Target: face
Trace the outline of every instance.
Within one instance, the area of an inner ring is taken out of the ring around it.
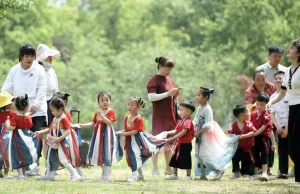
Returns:
[[[266,83],[265,77],[265,73],[261,72],[256,74],[254,79],[254,83],[257,88],[264,88]]]
[[[180,107],[179,111],[180,109],[180,114],[181,118],[188,118],[191,114],[191,110],[189,110],[189,109],[182,106],[180,106]]]
[[[109,108],[111,100],[110,102],[110,99],[108,95],[104,95],[99,97],[99,102],[100,108],[105,110]]]
[[[138,110],[139,110],[139,106],[138,106],[136,101],[132,100],[129,100],[128,103],[128,112],[133,115],[137,114]]]
[[[50,107],[51,111],[53,115],[53,116],[57,117],[61,116],[64,112],[63,109],[56,109],[55,107],[51,106]]]
[[[258,113],[263,113],[266,109],[266,103],[264,102],[260,102],[256,101],[256,109]]]
[[[282,53],[272,53],[268,55],[269,61],[270,64],[274,66],[278,66],[282,59]]]
[[[248,109],[247,108],[246,112],[241,113],[240,116],[242,120],[249,120],[250,118],[250,113]]]
[[[46,58],[45,61],[50,64],[52,64],[52,60],[53,58],[54,57],[50,56]]]
[[[21,61],[22,65],[25,70],[31,67],[34,60],[35,60],[35,56],[33,55],[24,55]]]
[[[167,76],[170,74],[173,68],[173,67],[160,66],[159,71],[162,75]]]
[[[204,97],[200,90],[198,90],[196,96],[196,100],[198,104],[205,104],[208,99],[207,97]]]
[[[297,52],[297,48],[294,46],[290,46],[288,49],[287,57],[291,60],[292,59],[293,60],[294,59],[298,59],[300,55],[300,52]]]
[[[280,89],[283,81],[284,75],[283,74],[279,74],[275,76],[274,81],[274,82],[276,89]]]

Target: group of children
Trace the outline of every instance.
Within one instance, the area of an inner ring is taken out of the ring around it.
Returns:
[[[159,151],[162,146],[167,143],[173,144],[173,154],[169,165],[173,168],[173,174],[165,176],[166,180],[178,180],[178,169],[186,169],[186,175],[182,180],[192,180],[191,174],[192,164],[192,140],[196,137],[195,150],[195,176],[206,181],[209,174],[214,176],[213,180],[219,180],[232,160],[234,173],[231,178],[237,178],[247,173],[252,181],[260,168],[262,171],[261,180],[268,181],[266,173],[269,148],[274,150],[274,143],[272,139],[272,123],[271,118],[266,108],[269,98],[266,94],[260,94],[256,100],[256,109],[251,113],[249,121],[249,112],[245,105],[238,105],[233,110],[233,114],[238,118],[227,132],[233,136],[228,137],[213,119],[213,112],[208,102],[214,90],[202,86],[197,90],[196,99],[199,106],[192,121],[191,116],[196,109],[193,103],[189,101],[185,101],[180,104],[180,118],[174,131],[163,132],[155,137],[144,131],[144,122],[138,111],[146,105],[140,97],[132,96],[128,101],[128,110],[129,114],[124,120],[124,129],[116,132],[113,127],[116,117],[114,110],[110,108],[111,98],[110,94],[105,91],[100,92],[97,97],[99,108],[95,113],[91,122],[83,124],[79,123],[79,128],[87,128],[94,127],[93,133],[88,154],[88,159],[91,165],[97,165],[102,167],[102,175],[96,180],[106,182],[110,180],[111,166],[122,158],[125,150],[127,163],[133,173],[126,181],[131,182],[145,179],[142,168],[145,161]],[[71,174],[70,181],[77,181],[86,179],[82,171],[78,145],[75,128],[71,124],[70,113],[66,110],[67,96],[60,93],[54,96],[50,103],[50,108],[54,117],[49,128],[33,133],[29,130],[32,124],[28,111],[28,96],[15,97],[14,102],[18,114],[11,110],[12,98],[8,93],[0,91],[0,104],[1,108],[0,117],[0,138],[0,151],[1,160],[5,169],[3,176],[8,178],[8,168],[18,169],[18,179],[25,179],[24,172],[26,168],[37,160],[37,152],[39,148],[41,134],[47,135],[48,150],[46,157],[46,175],[38,177],[39,181],[55,180],[56,170],[66,168]],[[241,170],[238,164],[242,161]]]

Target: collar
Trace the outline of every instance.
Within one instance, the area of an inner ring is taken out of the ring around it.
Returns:
[[[279,63],[277,68],[273,68],[270,64],[268,60],[267,65],[270,69],[279,70],[279,68],[280,64]]]

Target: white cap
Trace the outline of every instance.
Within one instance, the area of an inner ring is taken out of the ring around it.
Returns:
[[[37,60],[40,61],[44,61],[47,57],[52,56],[59,56],[60,54],[60,52],[58,50],[50,49],[47,45],[43,44],[39,44],[36,51],[37,51]]]

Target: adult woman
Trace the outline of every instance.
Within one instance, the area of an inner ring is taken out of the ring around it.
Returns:
[[[288,91],[289,99],[289,107],[288,130],[288,148],[289,154],[294,164],[295,180],[289,184],[300,184],[300,154],[299,150],[300,144],[300,130],[299,132],[300,124],[300,70],[298,70],[300,65],[300,39],[296,39],[298,40],[293,41],[289,48],[288,47],[288,52],[287,56],[291,64],[286,73],[284,80],[282,84],[282,89],[275,98],[270,101],[267,106],[268,107],[273,104],[278,102],[285,97],[285,96]]]
[[[174,98],[176,98],[179,93],[180,89],[176,88],[173,80],[169,76],[174,66],[174,62],[170,57],[163,57],[156,58],[155,61],[157,63],[158,73],[152,77],[151,77],[147,85],[148,95],[149,100],[153,103],[152,128],[152,134],[156,135],[164,131],[169,131],[174,129],[177,121],[174,110]],[[165,174],[171,174],[172,170],[169,163],[172,153],[170,144],[166,144],[163,149],[165,160],[166,167],[165,170]],[[152,157],[153,159],[153,175],[160,175],[157,163],[158,161],[158,153]]]

